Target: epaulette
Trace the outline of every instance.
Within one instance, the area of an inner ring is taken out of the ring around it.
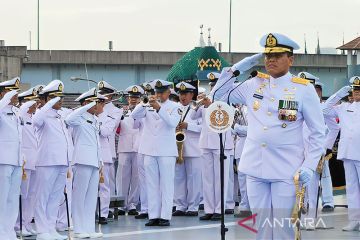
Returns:
[[[262,78],[265,79],[270,79],[270,75],[257,71],[257,73],[256,77]]]
[[[112,119],[116,119],[112,117],[113,116],[108,115],[106,116]]]
[[[294,83],[302,84],[304,85],[308,85],[310,81],[302,78],[297,77],[293,77],[291,81]]]

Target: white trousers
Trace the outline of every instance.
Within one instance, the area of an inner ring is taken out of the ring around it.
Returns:
[[[235,177],[233,163],[234,156],[232,155],[231,154],[229,165],[229,177],[227,190],[226,195],[226,200],[225,209],[234,209],[235,205],[234,192],[234,187]]]
[[[240,201],[239,206],[240,210],[245,211],[249,211],[250,209],[250,207],[247,193],[246,178],[246,174],[243,173],[238,171],[237,174],[237,178],[239,186],[240,194]],[[237,166],[239,166],[239,163],[240,159],[237,159]]]
[[[247,190],[250,206],[253,214],[257,214],[256,219],[256,228],[257,230],[256,239],[262,240],[283,239],[294,239],[295,236],[293,227],[291,223],[291,213],[296,200],[295,195],[295,188],[293,180],[271,180],[263,179],[247,176]]]
[[[16,222],[19,210],[19,201],[21,180],[21,176],[22,172],[21,167],[17,166],[8,165],[0,164],[0,184],[1,188],[0,197],[0,233],[1,239],[7,240],[11,240],[16,239],[16,235],[14,229]]]
[[[113,171],[115,171],[113,163],[104,163],[103,170],[104,179],[104,183],[100,183],[99,186],[99,193],[101,204],[101,217],[103,217],[107,218],[107,217],[109,213],[109,208],[111,197],[111,176],[114,175]]]
[[[160,157],[144,155],[144,164],[145,168],[146,184],[148,200],[148,209],[149,219],[155,219],[160,218],[170,220],[172,215],[172,211],[174,194],[174,181],[175,169],[176,157]]]
[[[38,234],[45,233],[50,233],[56,231],[56,222],[60,205],[63,198],[64,190],[66,183],[67,166],[46,166],[42,167],[36,167],[37,174],[36,181],[37,181],[36,186],[37,187],[36,192],[35,210],[34,217],[35,217],[36,229]]]
[[[116,167],[118,164],[118,160],[115,158],[113,158],[113,168],[110,172],[109,178],[110,182],[110,192],[111,196],[115,196],[116,194],[116,172],[117,167]]]
[[[68,224],[67,219],[67,213],[66,206],[65,195],[63,195],[60,205],[57,222],[56,227],[61,230],[66,229],[67,229]],[[66,181],[66,190],[68,201],[69,212],[70,226],[72,226],[72,214],[71,210],[72,196],[72,191],[73,175],[72,168],[71,165],[68,169],[69,174],[70,172],[70,177],[68,178],[67,176]]]
[[[325,161],[323,169],[322,180],[321,178],[322,191],[321,195],[322,201],[322,206],[326,206],[325,205],[334,207],[334,201],[333,192],[332,181],[330,173],[329,165],[329,161]]]
[[[346,159],[347,160],[343,160],[344,164],[346,183],[346,193],[348,208],[348,217],[349,221],[360,221],[360,161],[356,160],[352,160]]]
[[[137,155],[138,170],[139,182],[139,188],[140,198],[141,208],[140,213],[148,213],[148,201],[146,187],[146,179],[145,172],[144,159],[144,155],[139,153]]]
[[[208,214],[221,213],[221,194],[220,171],[220,157],[219,150],[206,150],[203,154],[204,161],[202,174],[203,190],[204,211]],[[229,173],[229,166],[231,158],[228,150],[224,152],[227,157],[224,162],[224,201],[226,201],[226,197],[228,185]]]
[[[203,162],[202,157],[184,157],[184,164],[176,164],[175,169],[174,203],[176,207],[176,210],[185,211],[198,211],[199,206],[200,202],[201,192],[201,175]]]
[[[99,175],[99,169],[95,167],[91,166],[77,164],[73,166],[74,177],[73,184],[73,194],[72,209],[74,228],[74,233],[95,233],[95,216],[97,200],[98,193]]]
[[[21,188],[22,210],[22,225],[23,229],[31,229],[31,222],[34,216],[35,197],[36,193],[36,171],[34,170],[30,170],[26,169],[25,171],[27,176],[26,180],[22,180],[21,184]],[[17,220],[15,228],[15,230],[20,230],[20,215],[19,213]]]
[[[137,153],[132,152],[130,153],[119,153],[118,158],[119,163],[117,173],[116,180],[117,184],[117,190],[118,194],[124,197],[125,207],[127,210],[136,209],[136,207],[139,202],[139,195],[138,176],[137,157]]]

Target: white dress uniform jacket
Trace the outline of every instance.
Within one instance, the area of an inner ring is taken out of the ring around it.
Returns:
[[[109,139],[111,150],[112,158],[116,158],[117,157],[116,150],[115,142],[116,128],[119,124],[121,116],[122,116],[122,110],[117,107],[111,102],[108,102],[104,107],[104,111],[106,111],[109,116],[117,120],[116,121],[116,122],[114,130]]]
[[[333,117],[334,118],[339,117],[340,121],[341,136],[339,142],[337,158],[341,160],[348,159],[360,161],[360,152],[357,147],[357,144],[353,143],[360,143],[360,122],[355,120],[360,116],[360,102],[354,102],[350,104],[342,104],[335,106],[336,103],[340,101],[340,98],[335,95],[333,95],[325,102],[324,111],[325,116]]]
[[[104,112],[99,115],[100,129],[100,139],[101,153],[102,159],[104,163],[113,163],[112,156],[113,158],[111,145],[112,135],[113,137],[116,121],[116,119],[115,119],[109,115],[105,110]]]
[[[32,115],[24,111],[20,111],[20,116],[23,123],[22,134],[22,157],[26,162],[24,168],[30,170],[35,170],[37,155],[38,151],[37,150],[38,145],[35,130],[33,126],[32,119]]]
[[[65,121],[67,125],[71,126],[73,128],[74,150],[73,165],[78,164],[91,166],[96,167],[101,167],[101,155],[99,135],[100,130],[99,125],[98,118],[94,115],[87,112],[87,110],[94,106],[97,103],[93,102],[86,105],[82,107],[77,109],[67,116]]]
[[[130,117],[131,111],[129,110],[123,115],[123,119],[120,120],[120,131],[118,143],[118,148],[117,152],[120,153],[124,153],[137,152],[137,148],[136,147],[139,136],[139,129],[134,128],[134,119]]]
[[[58,113],[59,112],[51,107],[59,100],[56,97],[45,104],[42,108],[37,111],[33,117],[33,124],[37,129],[39,139],[38,158],[36,166],[68,166],[71,159],[71,155],[72,141],[69,137],[68,130],[63,117]]]
[[[198,119],[194,120],[191,118],[192,112],[194,112],[195,111],[189,107],[191,106],[184,106],[180,104],[180,108],[182,111],[182,118],[186,115],[184,122],[188,123],[187,129],[184,130],[186,138],[184,142],[183,156],[186,157],[199,157],[201,156],[201,152],[199,147],[199,143],[200,135],[202,127],[201,123],[201,119]],[[187,110],[189,112],[186,114]]]
[[[140,141],[139,153],[146,155],[153,156],[178,156],[177,148],[175,138],[175,129],[180,119],[180,114],[178,110],[178,104],[169,100],[165,101],[167,102],[162,103],[159,112],[157,112],[153,109],[148,107],[144,107],[140,104],[136,106],[134,110],[130,116],[134,119],[141,118],[145,118],[144,123],[144,128],[142,137]]]
[[[21,166],[23,162],[21,158],[21,152],[22,130],[22,126],[23,124],[19,117],[19,109],[15,107],[10,105],[5,101],[0,101],[0,149],[2,156],[0,159],[0,164],[4,164],[16,166]]]
[[[266,179],[292,179],[296,171],[302,166],[315,170],[318,162],[323,152],[323,148],[325,139],[325,126],[319,100],[314,88],[311,84],[304,85],[292,81],[293,75],[288,73],[281,77],[276,79],[272,77],[266,78],[255,77],[245,82],[231,93],[230,98],[230,102],[235,103],[239,102],[248,106],[248,122],[251,123],[248,127],[247,137],[243,151],[242,156],[243,161],[240,162],[239,170],[250,176]],[[289,100],[297,102],[297,117],[295,121],[279,120],[278,116],[279,112],[279,104],[280,100]],[[236,85],[227,84],[219,88],[221,82],[226,81],[232,77],[232,72],[228,69],[224,69],[218,82],[212,92],[216,92],[216,99],[221,98],[226,101],[230,92]],[[303,130],[303,124],[304,120],[309,127],[310,133],[310,144],[307,157],[304,156]],[[235,81],[233,77],[231,81]]]

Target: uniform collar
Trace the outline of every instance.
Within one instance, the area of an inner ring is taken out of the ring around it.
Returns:
[[[286,82],[293,77],[291,73],[289,72],[286,73],[286,74],[278,78],[272,78],[274,77],[270,76],[270,82],[277,84],[279,84],[283,82]]]

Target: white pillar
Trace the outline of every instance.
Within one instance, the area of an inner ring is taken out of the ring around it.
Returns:
[[[357,50],[356,53],[357,56],[355,65],[360,65],[360,50]]]
[[[347,64],[348,66],[352,65],[352,50],[347,50]]]

